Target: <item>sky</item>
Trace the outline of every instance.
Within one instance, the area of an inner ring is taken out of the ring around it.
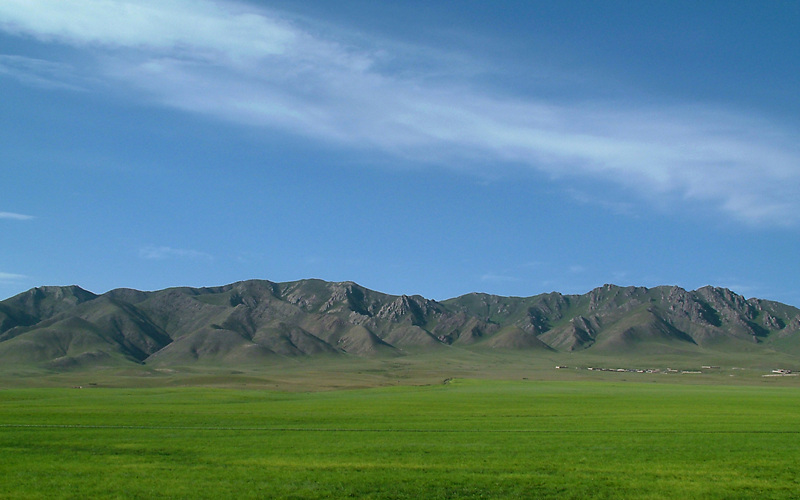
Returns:
[[[546,1],[407,0],[402,2],[255,0],[2,0],[0,14],[0,299],[43,285],[78,285],[99,294],[119,287],[153,290],[174,286],[216,286],[247,279],[352,281],[387,294],[419,294],[437,301],[475,291],[524,297],[548,292],[583,293],[607,283],[628,286],[728,287],[738,294],[800,305],[800,58],[800,3],[793,1]]]

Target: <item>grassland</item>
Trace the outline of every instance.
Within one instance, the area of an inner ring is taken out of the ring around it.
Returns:
[[[625,356],[595,355],[588,353],[531,353],[525,350],[448,348],[445,352],[421,352],[395,357],[317,356],[313,357],[285,358],[279,362],[235,365],[209,364],[172,365],[168,367],[141,365],[121,368],[116,366],[57,371],[50,371],[28,365],[0,364],[0,388],[63,387],[145,388],[194,386],[275,390],[280,391],[319,391],[407,385],[436,385],[447,379],[534,380],[592,381],[735,385],[758,385],[799,387],[800,377],[768,379],[761,377],[776,368],[787,368],[800,373],[798,358],[778,354],[732,353],[705,353]],[[589,372],[586,367],[601,367],[610,368],[699,370],[704,365],[716,365],[719,369],[707,370],[701,375],[683,375]],[[556,365],[569,366],[570,370],[555,370]]]
[[[311,392],[197,387],[121,388],[13,388],[0,390],[0,498],[519,498],[796,498],[800,489],[800,397],[796,384],[781,386],[763,382],[747,385],[683,384],[604,380],[456,380],[425,386],[398,386]]]

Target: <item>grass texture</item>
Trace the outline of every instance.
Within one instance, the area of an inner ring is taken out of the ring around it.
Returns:
[[[405,386],[322,392],[288,392],[200,388],[108,389],[25,388],[0,390],[0,498],[559,498],[796,498],[800,489],[800,394],[795,387],[692,385],[568,381],[500,381],[456,380],[444,384],[419,387]]]

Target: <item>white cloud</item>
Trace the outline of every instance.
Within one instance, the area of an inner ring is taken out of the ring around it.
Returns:
[[[21,281],[29,279],[24,275],[20,274],[8,273],[4,272],[0,272],[0,284],[15,284]]]
[[[96,45],[114,48],[130,48],[149,51],[179,52],[201,58],[209,58],[216,55],[227,56],[235,59],[239,56],[260,56],[282,52],[286,43],[292,41],[295,34],[278,20],[267,16],[250,13],[233,3],[219,3],[211,1],[177,0],[73,0],[66,2],[59,0],[4,0],[0,6],[0,25],[5,31],[32,36],[43,41],[54,41],[80,46]]]
[[[700,105],[682,106],[601,103],[565,104],[486,93],[458,73],[448,80],[420,68],[427,68],[429,49],[395,45],[379,40],[344,41],[321,35],[268,11],[232,2],[197,1],[49,0],[6,0],[0,4],[0,30],[69,46],[97,56],[83,69],[110,83],[120,84],[164,105],[240,123],[277,128],[349,147],[373,149],[455,168],[495,168],[504,164],[523,165],[557,177],[598,179],[622,185],[642,199],[658,202],[706,204],[749,223],[799,224],[800,200],[795,194],[800,182],[800,145],[796,132],[749,114]],[[6,67],[14,66],[18,79],[23,72],[48,80],[59,73],[59,63],[10,64],[6,58]]]
[[[0,212],[0,219],[18,220],[19,221],[31,220],[35,218],[34,216],[16,213],[10,212]]]
[[[577,203],[584,205],[595,205],[614,213],[621,215],[635,216],[635,208],[634,204],[614,198],[601,197],[592,195],[580,190],[572,188],[567,188],[566,193]]]
[[[139,254],[141,258],[150,260],[181,259],[186,259],[198,261],[208,261],[213,260],[213,256],[207,253],[195,250],[187,249],[179,249],[166,246],[148,246],[140,249]]]
[[[26,84],[48,89],[82,90],[83,86],[79,83],[81,79],[77,76],[73,67],[67,64],[13,55],[0,54],[0,75],[10,76]]]

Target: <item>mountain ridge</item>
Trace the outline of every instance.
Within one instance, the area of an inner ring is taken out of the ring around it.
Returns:
[[[5,364],[29,364],[57,370],[103,365],[145,364],[159,366],[213,363],[234,364],[268,363],[278,359],[326,356],[399,356],[450,348],[530,351],[531,355],[549,352],[593,352],[598,354],[718,351],[771,352],[800,357],[800,309],[778,302],[741,296],[725,288],[706,286],[690,292],[677,286],[623,287],[607,284],[580,295],[554,292],[527,297],[507,297],[475,292],[438,302],[418,295],[391,295],[369,289],[350,281],[336,282],[308,279],[279,283],[263,280],[248,280],[215,287],[177,287],[148,292],[122,288],[97,295],[76,286],[34,288],[0,302],[0,360]]]

